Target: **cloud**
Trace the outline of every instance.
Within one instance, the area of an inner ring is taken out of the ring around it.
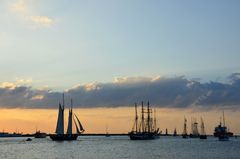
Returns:
[[[132,106],[135,102],[150,101],[152,105],[159,107],[172,107],[176,108],[195,107],[202,107],[206,108],[219,107],[240,108],[240,73],[234,73],[228,77],[229,81],[228,83],[213,82],[201,83],[198,81],[181,76],[171,78],[161,77],[148,78],[150,77],[134,77],[116,78],[114,82],[106,83],[96,83],[98,82],[82,85],[78,85],[65,91],[67,105],[69,105],[70,98],[73,98],[75,107],[109,107],[128,106]],[[0,106],[10,108],[14,107],[35,108],[56,108],[58,104],[61,100],[62,92],[57,92],[47,89],[35,89],[29,86],[28,86],[32,81],[27,82],[26,80],[17,80],[19,81],[14,83],[8,82],[4,82],[0,84]],[[18,84],[21,83],[30,83],[23,86]]]
[[[37,13],[33,13],[32,9],[30,9],[30,6],[27,0],[18,0],[16,1],[15,1],[9,5],[9,10],[14,13],[18,13],[19,16],[24,20],[31,23],[31,26],[32,24],[34,28],[39,27],[50,27],[54,25],[55,24],[55,20],[52,18],[48,16],[44,15],[38,15]]]
[[[54,24],[54,20],[52,18],[45,16],[29,16],[28,19],[32,22],[40,26],[50,27],[51,26]]]
[[[16,1],[12,4],[10,6],[10,10],[14,12],[25,13],[27,10],[27,4],[25,0],[18,0]]]
[[[37,95],[35,96],[34,96],[30,99],[33,100],[41,100],[45,97],[42,95]]]

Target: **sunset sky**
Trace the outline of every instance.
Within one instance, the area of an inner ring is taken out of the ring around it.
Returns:
[[[195,116],[199,119],[202,114],[206,122],[208,132],[212,133],[214,126],[218,124],[222,111],[226,111],[229,127],[236,133],[240,134],[240,106],[240,19],[240,0],[203,0],[199,1],[185,0],[170,0],[166,1],[158,0],[147,1],[141,0],[91,0],[85,1],[77,0],[73,1],[61,0],[0,0],[0,130],[31,132],[35,131],[36,127],[48,132],[53,132],[55,128],[57,108],[63,91],[66,95],[67,106],[72,97],[77,112],[87,127],[87,132],[105,132],[106,126],[113,132],[127,132],[132,126],[133,111],[131,106],[138,102],[150,100],[152,106],[158,108],[160,129],[170,128],[169,132],[175,127],[182,131],[183,116]]]

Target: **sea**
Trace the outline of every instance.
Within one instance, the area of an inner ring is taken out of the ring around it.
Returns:
[[[80,136],[77,141],[68,141],[60,142],[52,141],[49,137],[42,139],[38,139],[32,138],[32,141],[26,141],[27,138],[20,137],[18,138],[0,138],[0,159],[240,159],[240,137],[236,138],[230,138],[230,141],[220,141],[216,138],[210,136],[207,140],[193,139],[184,139],[180,137],[162,136],[158,139],[154,140],[138,141],[132,141],[126,136],[112,136],[108,137],[102,136]]]

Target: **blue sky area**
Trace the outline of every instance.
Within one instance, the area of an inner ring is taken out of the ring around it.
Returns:
[[[33,86],[48,86],[55,89],[69,88],[74,85],[92,82],[110,82],[117,77],[142,77],[186,75],[188,77],[201,78],[205,80],[220,80],[234,72],[239,72],[240,66],[240,0],[203,0],[199,1],[189,0],[150,0],[90,0],[86,1],[78,0],[0,0],[0,73],[1,71],[0,82],[13,81],[17,79],[33,79]]]

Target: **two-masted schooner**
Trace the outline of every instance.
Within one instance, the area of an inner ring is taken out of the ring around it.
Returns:
[[[141,116],[141,120],[138,119],[137,106],[136,102],[135,105],[135,121],[131,132],[129,132],[129,136],[131,140],[149,140],[159,138],[160,134],[159,132],[159,128],[157,128],[156,123],[156,111],[154,111],[154,117],[152,116],[153,112],[151,108],[150,110],[149,101],[146,111],[144,108],[143,103],[142,101]],[[145,117],[144,113],[148,115]]]
[[[73,104],[71,99],[71,107],[69,108],[68,125],[67,132],[65,135],[64,130],[64,111],[65,107],[64,98],[64,93],[63,95],[63,101],[62,106],[60,103],[59,106],[58,116],[56,129],[55,133],[57,134],[50,134],[50,138],[55,141],[73,140],[76,140],[79,134],[83,133],[84,131],[84,129],[80,121],[76,115],[77,114],[73,114],[73,109],[72,111]],[[77,133],[73,134],[72,129],[73,122],[72,122],[73,120],[76,128]],[[77,122],[75,121],[77,120]],[[76,120],[75,119],[76,117]]]

